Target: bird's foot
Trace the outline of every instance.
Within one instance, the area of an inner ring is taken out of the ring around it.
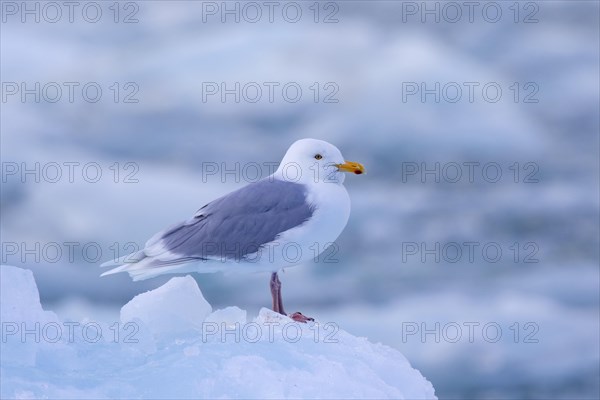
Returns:
[[[308,317],[299,312],[295,312],[295,313],[289,315],[288,317],[292,319],[297,322],[303,323],[307,323],[309,321],[314,321],[314,318]]]

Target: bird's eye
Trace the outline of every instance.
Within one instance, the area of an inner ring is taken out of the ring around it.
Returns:
[[[322,155],[321,154],[317,154],[313,157],[317,160],[318,160],[322,159]]]

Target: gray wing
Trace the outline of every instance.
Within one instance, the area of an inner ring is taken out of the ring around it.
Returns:
[[[239,260],[250,254],[255,253],[262,246],[275,240],[278,235],[307,221],[312,215],[314,210],[306,201],[306,190],[304,185],[268,178],[239,189],[204,206],[191,219],[180,224],[151,239],[146,245],[144,252],[146,257],[155,257],[161,260],[162,265],[185,262],[197,259],[232,259]]]

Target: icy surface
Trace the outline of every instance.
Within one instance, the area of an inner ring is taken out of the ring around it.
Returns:
[[[135,297],[121,309],[121,322],[126,323],[131,321],[142,324],[156,336],[167,338],[174,335],[201,329],[202,322],[212,311],[210,304],[205,300],[194,279],[190,276],[173,278],[162,286],[154,290],[140,294]]]
[[[383,398],[410,399],[435,398],[433,386],[397,351],[384,345],[370,343],[367,339],[352,336],[332,323],[299,324],[263,308],[257,317],[248,322],[245,311],[235,307],[212,311],[193,279],[188,277],[172,279],[160,288],[137,296],[121,309],[121,321],[96,322],[90,317],[77,321],[60,321],[54,313],[42,309],[34,279],[30,271],[2,265],[1,286],[2,294],[1,311],[2,319],[1,398]]]

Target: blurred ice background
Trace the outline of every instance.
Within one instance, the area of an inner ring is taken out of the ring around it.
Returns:
[[[94,24],[76,17],[74,23],[24,23],[9,15],[1,28],[1,82],[96,82],[105,90],[98,104],[84,101],[33,102],[11,97],[1,103],[1,157],[3,163],[97,162],[105,175],[98,183],[89,183],[75,175],[75,182],[39,183],[10,175],[2,181],[1,208],[2,262],[33,269],[44,305],[66,314],[118,315],[118,309],[136,294],[163,284],[167,278],[134,283],[125,275],[99,279],[98,265],[82,257],[81,245],[98,242],[105,260],[113,256],[115,242],[122,255],[128,241],[141,245],[155,232],[188,216],[205,203],[245,183],[230,176],[206,175],[206,163],[277,163],[294,139],[316,137],[335,143],[347,158],[365,163],[369,174],[346,179],[354,208],[333,263],[320,262],[286,271],[282,278],[288,308],[340,324],[346,330],[396,347],[433,383],[440,398],[599,398],[599,340],[599,4],[591,1],[535,2],[537,23],[514,23],[508,3],[501,3],[506,16],[494,24],[475,14],[475,21],[421,23],[419,14],[403,20],[403,1],[338,1],[337,23],[313,23],[309,3],[301,3],[306,16],[293,25],[276,13],[274,24],[264,17],[257,23],[221,23],[218,16],[202,21],[203,2],[137,2],[136,24],[113,23],[111,15]],[[207,275],[195,277],[214,309],[234,304],[255,312],[269,303],[268,278],[262,275],[240,276]],[[273,102],[202,101],[202,82],[297,82],[305,90],[301,101],[292,104],[278,98]],[[504,91],[501,101],[492,104],[479,98],[472,102],[403,101],[403,82],[499,82]],[[502,166],[503,178],[497,184],[478,179],[456,183],[402,176],[408,163],[495,162]],[[464,255],[456,264],[405,254],[402,243],[427,244],[458,242],[499,243],[506,255],[493,264],[479,256],[471,263]],[[56,263],[6,253],[8,242],[28,245],[79,242],[72,261],[65,255]],[[436,323],[462,325],[463,337],[455,343],[429,335],[406,335],[409,325],[434,329]],[[495,323],[503,330],[501,339],[491,344],[476,328],[473,344],[466,340],[465,322]],[[337,103],[314,102],[309,88],[314,82],[338,84]],[[538,84],[537,103],[514,102],[509,87],[514,82]],[[138,103],[113,102],[109,88],[114,84],[136,83]],[[109,167],[117,161],[123,175],[125,162],[137,163],[136,183],[113,183]],[[522,183],[528,161],[537,164],[536,183]],[[537,246],[536,263],[523,263],[530,242]],[[521,181],[515,184],[509,167],[518,161]],[[522,249],[516,263],[508,249],[516,243]],[[535,326],[534,342],[524,340]],[[524,19],[526,1],[517,4]],[[329,12],[321,2],[321,19]]]

